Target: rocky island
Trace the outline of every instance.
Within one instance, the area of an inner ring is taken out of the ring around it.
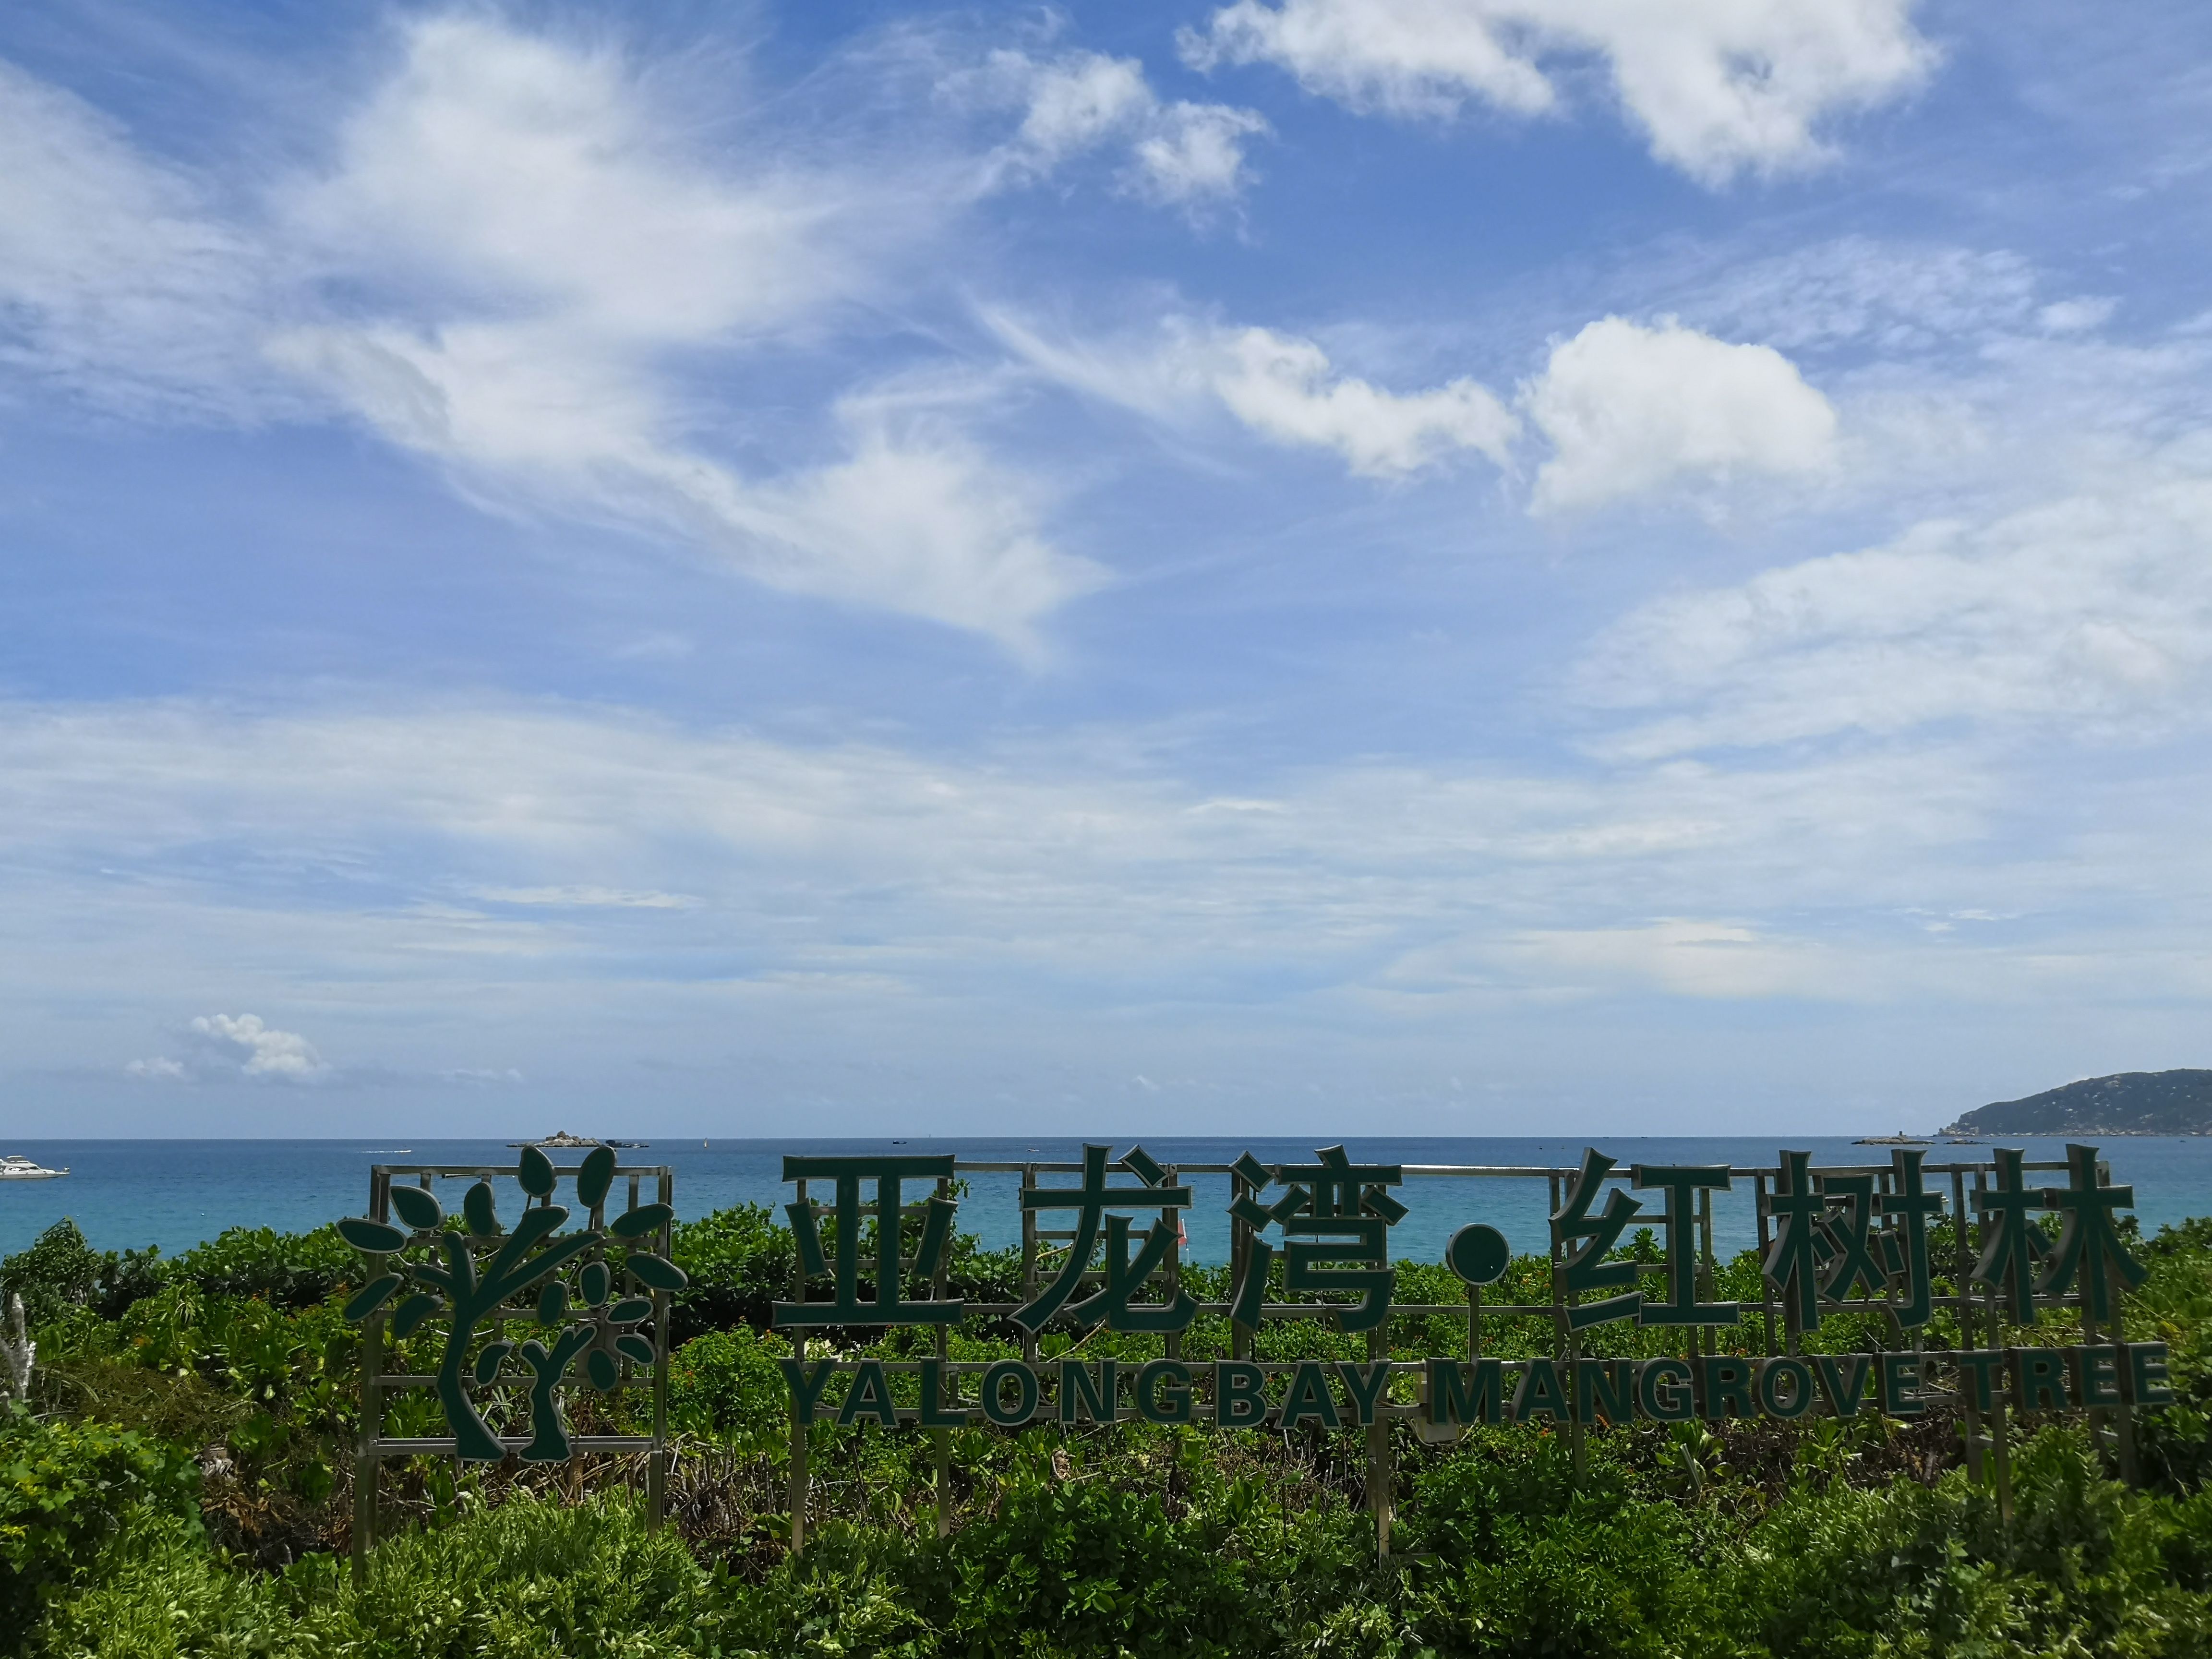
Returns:
[[[1965,1114],[1942,1132],[1947,1134],[2059,1136],[2212,1135],[2212,1069],[2177,1069],[2154,1073],[2130,1073],[2081,1080],[2018,1100],[1990,1103]]]

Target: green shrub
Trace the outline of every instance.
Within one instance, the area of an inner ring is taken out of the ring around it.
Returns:
[[[175,1528],[137,1530],[112,1547],[115,1559],[100,1583],[52,1609],[35,1650],[55,1659],[178,1659],[185,1656],[250,1654],[283,1659],[316,1659],[343,1650],[323,1644],[332,1621],[331,1608],[316,1607],[313,1597],[289,1594],[283,1577],[231,1570],[199,1540]],[[302,1580],[331,1576],[334,1565],[326,1559],[302,1564]]]
[[[252,1653],[306,1659],[350,1655],[369,1659],[652,1659],[694,1651],[682,1638],[687,1608],[706,1577],[672,1534],[648,1534],[627,1497],[603,1497],[573,1509],[524,1498],[440,1531],[403,1534],[380,1546],[366,1589],[327,1558],[310,1558],[276,1577],[229,1571],[201,1544],[168,1535],[135,1553],[103,1583],[56,1610],[44,1638],[56,1659],[171,1659],[173,1656]]]
[[[28,1323],[36,1328],[55,1323],[82,1308],[103,1319],[115,1319],[134,1301],[160,1287],[164,1271],[157,1249],[104,1253],[93,1250],[73,1220],[66,1217],[50,1226],[25,1250],[0,1260],[0,1300],[9,1291],[21,1295]]]
[[[2013,1462],[2015,1512],[2009,1528],[2001,1522],[1994,1496],[1955,1471],[1930,1487],[1901,1479],[1881,1491],[1857,1491],[1839,1484],[1820,1494],[1799,1491],[1770,1513],[1732,1562],[1730,1600],[1751,1634],[1778,1654],[1885,1655],[1901,1652],[2136,1655],[2195,1654],[2207,1651],[2207,1605],[2203,1595],[2178,1582],[2170,1561],[2208,1561],[2207,1513],[2182,1517],[2166,1500],[2132,1496],[2100,1476],[2084,1438],[2076,1431],[2048,1428],[2017,1450]]]
[[[269,1228],[231,1228],[183,1253],[170,1264],[169,1277],[187,1280],[205,1297],[257,1298],[281,1310],[301,1310],[324,1303],[342,1287],[362,1284],[365,1270],[362,1257],[340,1237],[333,1224],[304,1234],[283,1234]]]
[[[1418,1474],[1404,1547],[1430,1553],[1408,1609],[1424,1641],[1447,1651],[1607,1656],[1671,1655],[1696,1650],[1711,1633],[1709,1593],[1687,1512],[1672,1503],[1635,1502],[1619,1472],[1598,1464],[1577,1484],[1569,1449],[1552,1436],[1529,1441],[1524,1433],[1510,1453],[1480,1443]]]
[[[690,1281],[678,1296],[672,1317],[671,1341],[680,1345],[703,1333],[744,1326],[760,1331],[769,1328],[774,1301],[790,1298],[796,1255],[788,1230],[780,1226],[764,1205],[745,1204],[719,1211],[674,1228],[672,1258]]]
[[[791,1419],[787,1386],[777,1364],[777,1358],[789,1354],[790,1345],[780,1338],[760,1335],[743,1326],[732,1330],[714,1331],[693,1338],[671,1356],[669,1400],[672,1422],[684,1431],[710,1436],[747,1452],[772,1453],[787,1443]]]
[[[11,1650],[21,1644],[41,1609],[94,1565],[101,1549],[134,1520],[148,1514],[191,1516],[198,1474],[188,1454],[130,1432],[90,1425],[37,1420],[18,1406],[0,1415],[0,1646]]]
[[[1029,1632],[1047,1637],[1052,1651],[1076,1654],[1242,1655],[1264,1650],[1273,1626],[1273,1607],[1230,1544],[1230,1522],[1210,1507],[1170,1517],[1158,1492],[1120,1489],[1103,1480],[1054,1480],[1040,1459],[1015,1473],[994,1512],[972,1521],[924,1558],[918,1597],[944,1632],[946,1654],[990,1656],[1019,1650]]]
[[[2014,1449],[2013,1520],[1961,1474],[1934,1413],[1917,1435],[1882,1419],[1592,1432],[1579,1479],[1562,1435],[1523,1428],[1474,1431],[1449,1449],[1401,1441],[1400,1558],[1379,1564],[1360,1502],[1358,1437],[1163,1431],[1145,1425],[951,1435],[957,1530],[937,1539],[932,1437],[817,1425],[811,1438],[818,1523],[803,1559],[781,1550],[787,1401],[770,1308],[790,1293],[791,1237],[766,1208],[746,1206],[679,1227],[675,1254],[693,1280],[676,1301],[671,1424],[720,1443],[704,1456],[679,1455],[676,1513],[721,1564],[702,1569],[669,1533],[648,1538],[629,1498],[605,1493],[571,1510],[517,1493],[546,1473],[420,1465],[387,1473],[398,1515],[434,1513],[434,1528],[389,1539],[366,1593],[327,1553],[273,1576],[215,1550],[191,1524],[185,1457],[143,1437],[227,1442],[233,1469],[210,1489],[210,1530],[237,1545],[224,1502],[283,1511],[299,1548],[342,1545],[341,1481],[356,1412],[357,1339],[334,1300],[362,1267],[335,1236],[235,1230],[173,1261],[100,1255],[66,1225],[0,1267],[44,1297],[42,1406],[143,1431],[9,1424],[8,1445],[26,1440],[24,1492],[98,1488],[83,1505],[59,1498],[9,1535],[43,1577],[13,1587],[54,1655],[963,1655],[1683,1656],[1683,1659],[1905,1659],[1905,1656],[2212,1656],[2212,1223],[2169,1231],[2145,1249],[2153,1278],[2127,1302],[2129,1335],[2170,1341],[2179,1404],[2136,1416],[2146,1462],[2166,1495],[2124,1492],[2080,1431],[2045,1431]],[[1018,1255],[957,1240],[947,1271],[956,1296],[1017,1300]],[[932,1351],[928,1332],[817,1333],[809,1352],[908,1358]],[[1261,1351],[1364,1357],[1366,1340],[1313,1323],[1264,1331]],[[1393,1322],[1398,1356],[1449,1351],[1467,1332],[1455,1314]],[[1093,1332],[1079,1351],[1133,1364],[1162,1349],[1158,1336]],[[1551,1322],[1498,1320],[1485,1337],[1499,1352],[1549,1350]],[[950,1337],[956,1360],[1010,1353],[1007,1328],[972,1322]],[[1443,1267],[1401,1265],[1401,1296],[1449,1304],[1460,1291]],[[417,1390],[390,1404],[392,1432],[440,1432],[435,1397]],[[1520,1257],[1496,1294],[1527,1301],[1547,1293],[1549,1264]],[[628,1427],[650,1401],[643,1389],[599,1407],[594,1426]],[[1207,1315],[1184,1338],[1194,1360],[1221,1349],[1227,1322]],[[401,1371],[435,1366],[436,1335],[417,1333],[393,1355]],[[1755,1261],[1724,1263],[1717,1294],[1756,1296]],[[1227,1293],[1224,1269],[1191,1267],[1186,1285],[1207,1300]],[[1621,1328],[1590,1338],[1648,1348],[1664,1334]],[[1869,1490],[1869,1470],[1902,1468],[1920,1477]],[[1820,1337],[1863,1336],[1874,1322],[1835,1320]],[[919,1379],[899,1372],[894,1389],[911,1404]]]
[[[771,1655],[842,1659],[846,1656],[883,1656],[884,1659],[915,1659],[940,1652],[939,1636],[917,1606],[909,1581],[915,1571],[915,1546],[902,1534],[834,1521],[819,1530],[799,1560],[787,1559],[757,1584],[720,1569],[690,1608],[693,1651],[740,1659]],[[1035,1650],[1034,1643],[1012,1650]]]

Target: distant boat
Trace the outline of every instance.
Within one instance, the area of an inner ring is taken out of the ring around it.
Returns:
[[[1908,1134],[1901,1130],[1893,1135],[1857,1138],[1852,1144],[1871,1146],[1923,1146],[1931,1144],[1931,1138]]]
[[[550,1136],[537,1139],[507,1144],[511,1147],[519,1148],[532,1147],[562,1149],[586,1149],[604,1145],[613,1148],[640,1148],[647,1146],[649,1143],[579,1137],[561,1130]]]
[[[67,1176],[70,1172],[67,1167],[57,1170],[45,1167],[20,1154],[0,1157],[0,1180],[45,1180]]]

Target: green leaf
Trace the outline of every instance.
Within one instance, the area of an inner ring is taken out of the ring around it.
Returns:
[[[479,1180],[468,1189],[464,1200],[464,1215],[470,1231],[478,1237],[491,1237],[499,1234],[500,1227],[495,1211],[494,1192],[487,1181]]]
[[[594,1349],[587,1357],[586,1368],[592,1386],[601,1391],[611,1390],[619,1382],[618,1368],[611,1356],[601,1350]]]
[[[566,1285],[557,1278],[548,1281],[542,1291],[538,1302],[537,1317],[542,1326],[550,1327],[558,1324],[566,1316],[568,1300]]]
[[[346,1218],[336,1224],[340,1236],[356,1249],[368,1254],[386,1254],[402,1249],[408,1242],[407,1235],[398,1228],[365,1218]]]
[[[518,1177],[522,1188],[532,1197],[544,1198],[550,1194],[555,1184],[556,1174],[551,1162],[539,1147],[529,1146],[522,1149]]]
[[[429,1231],[439,1227],[443,1219],[442,1207],[429,1191],[418,1187],[396,1186],[390,1189],[391,1206],[408,1226],[417,1231]]]
[[[369,1282],[346,1304],[343,1315],[348,1322],[358,1322],[364,1320],[383,1305],[405,1281],[405,1276],[398,1273],[388,1273]]]
[[[617,1237],[633,1238],[659,1231],[672,1217],[672,1210],[669,1205],[656,1203],[640,1206],[626,1212],[609,1224],[608,1231]]]
[[[615,1338],[615,1346],[617,1351],[641,1364],[649,1366],[654,1364],[656,1358],[652,1342],[641,1335],[633,1333],[624,1333]]]
[[[439,1306],[440,1298],[418,1292],[400,1304],[393,1316],[391,1329],[395,1339],[403,1339],[411,1334]]]
[[[577,1193],[580,1202],[587,1211],[601,1206],[612,1182],[617,1159],[614,1149],[603,1145],[594,1148],[585,1158],[577,1176]]]
[[[581,1298],[586,1305],[595,1308],[606,1302],[611,1285],[611,1273],[605,1261],[594,1261],[586,1265],[579,1274],[579,1286]]]
[[[610,1323],[621,1324],[633,1323],[650,1316],[654,1310],[650,1298],[631,1297],[616,1303],[607,1314]]]
[[[681,1291],[689,1282],[688,1277],[683,1270],[669,1261],[654,1255],[634,1251],[628,1258],[627,1267],[639,1281],[653,1289],[672,1291]]]
[[[514,1350],[515,1343],[507,1340],[500,1340],[489,1345],[479,1356],[475,1364],[475,1380],[480,1387],[489,1385],[496,1376],[507,1354]]]

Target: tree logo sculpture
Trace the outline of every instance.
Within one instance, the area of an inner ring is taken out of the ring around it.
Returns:
[[[551,1201],[559,1174],[541,1150],[525,1147],[514,1176],[532,1201],[510,1231],[502,1231],[489,1181],[480,1177],[465,1193],[457,1227],[428,1187],[391,1186],[388,1203],[401,1225],[368,1217],[349,1218],[337,1224],[343,1237],[369,1257],[376,1275],[349,1302],[344,1316],[362,1324],[391,1304],[390,1334],[404,1340],[435,1317],[444,1324],[444,1352],[434,1383],[459,1459],[501,1461],[507,1450],[479,1412],[475,1394],[494,1387],[517,1353],[529,1371],[531,1438],[520,1455],[526,1462],[562,1462],[572,1452],[560,1396],[573,1364],[582,1357],[585,1386],[606,1393],[621,1381],[617,1354],[649,1368],[657,1361],[655,1344],[635,1328],[655,1313],[650,1296],[617,1295],[617,1274],[605,1256],[609,1243],[628,1247],[621,1266],[647,1290],[673,1292],[688,1282],[681,1269],[641,1242],[662,1232],[672,1217],[666,1202],[635,1206],[604,1225],[562,1236],[570,1210]],[[575,1199],[587,1218],[601,1210],[616,1172],[616,1152],[604,1144],[591,1151],[574,1174]],[[518,1344],[501,1334],[478,1346],[479,1331],[518,1314],[534,1318],[541,1334]],[[517,1308],[535,1292],[535,1309]]]

